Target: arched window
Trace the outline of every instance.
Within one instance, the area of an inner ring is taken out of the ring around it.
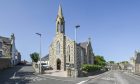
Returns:
[[[63,33],[63,24],[61,24],[61,33]]]
[[[70,46],[68,46],[67,49],[68,61],[70,62],[71,61],[70,58],[71,58],[70,55]]]
[[[60,32],[60,25],[58,21],[57,26],[57,32]]]
[[[58,41],[56,45],[56,54],[59,55],[60,53],[60,42]]]
[[[2,49],[2,42],[0,42],[0,49]]]
[[[81,64],[85,63],[84,62],[84,54],[82,49],[81,51]]]
[[[57,25],[57,32],[62,33],[64,32],[64,27],[63,23],[58,22]]]

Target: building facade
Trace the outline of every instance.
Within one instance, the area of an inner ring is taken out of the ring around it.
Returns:
[[[135,57],[131,57],[130,60],[130,62],[129,62],[131,66],[131,72],[134,73],[135,71]]]
[[[18,64],[21,60],[21,56],[19,52],[17,50],[15,46],[15,37],[13,33],[11,36],[11,38],[4,37],[0,36],[0,69],[6,68],[11,66],[14,65]]]
[[[94,54],[93,55],[93,50],[91,45],[91,41],[89,40],[86,42],[81,43],[77,43],[73,40],[69,38],[65,35],[65,20],[63,15],[61,6],[59,4],[58,16],[57,14],[56,23],[56,34],[53,40],[53,41],[50,46],[49,51],[49,65],[55,70],[57,70],[66,71],[68,67],[75,68],[78,70],[80,70],[81,65],[84,64],[93,64]]]
[[[46,63],[44,64],[49,65],[49,54],[47,54],[47,55],[41,58],[41,63]],[[40,61],[39,60],[39,62],[40,62]]]
[[[140,52],[138,51],[136,51],[135,54],[136,54],[135,67],[135,74],[139,74],[140,76]]]

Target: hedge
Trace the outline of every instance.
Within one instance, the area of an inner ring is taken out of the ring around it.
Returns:
[[[99,65],[93,65],[89,64],[86,64],[82,65],[82,70],[85,71],[90,72],[100,70],[102,67]]]

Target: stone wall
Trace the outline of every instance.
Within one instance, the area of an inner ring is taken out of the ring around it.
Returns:
[[[11,44],[9,44],[3,43],[2,48],[2,52],[4,57],[9,57],[10,59],[11,55]]]
[[[33,62],[32,61],[32,66],[35,72],[38,73],[39,73],[39,67],[37,63]]]
[[[135,64],[135,74],[139,74],[140,76],[140,64]]]
[[[10,67],[11,62],[9,58],[0,58],[0,70],[6,69],[6,68]]]

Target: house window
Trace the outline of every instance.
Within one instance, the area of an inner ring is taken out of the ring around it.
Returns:
[[[0,49],[2,49],[2,42],[0,42]]]
[[[70,63],[70,46],[68,46],[67,49],[68,60]]]
[[[81,51],[81,64],[85,63],[84,62],[84,54],[82,49]]]
[[[2,51],[0,51],[0,57],[2,57]]]
[[[57,42],[56,49],[56,54],[59,55],[60,53],[60,42]]]

